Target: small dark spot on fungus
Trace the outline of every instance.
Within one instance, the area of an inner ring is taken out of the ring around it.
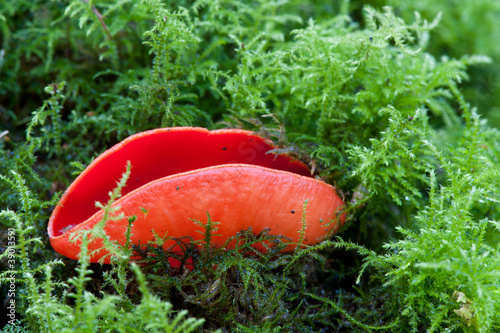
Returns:
[[[295,214],[295,210],[291,210],[291,213],[294,214]]]
[[[227,147],[223,147],[222,150],[225,151],[227,150]]]
[[[69,225],[65,227],[62,229],[62,233],[64,233],[68,231],[74,227],[76,225],[70,224],[72,225]]]
[[[137,176],[136,181],[139,181],[139,177],[138,178]]]
[[[176,190],[179,190],[181,188],[178,186],[177,185]]]

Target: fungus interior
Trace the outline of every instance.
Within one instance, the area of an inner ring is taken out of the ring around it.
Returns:
[[[133,135],[105,152],[93,161],[66,191],[52,217],[52,226],[48,232],[53,236],[58,236],[68,231],[74,226],[88,219],[99,210],[95,205],[96,201],[107,202],[111,190],[116,187],[116,183],[120,178],[125,169],[128,160],[132,166],[130,178],[122,191],[122,196],[154,180],[184,172],[224,164],[250,164],[294,173],[304,176],[312,177],[309,168],[301,162],[284,155],[265,154],[275,147],[266,140],[247,131],[241,130],[217,130],[211,132],[205,129],[197,128],[171,128],[154,130]]]

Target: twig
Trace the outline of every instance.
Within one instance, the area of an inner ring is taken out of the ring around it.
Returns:
[[[107,26],[104,21],[103,17],[94,5],[91,6],[93,12],[95,15],[99,20],[109,39],[111,40],[113,39]],[[83,0],[81,1],[89,5],[89,1],[87,0]]]

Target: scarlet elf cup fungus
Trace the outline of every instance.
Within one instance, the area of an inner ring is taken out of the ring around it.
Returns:
[[[334,187],[314,178],[306,165],[285,155],[265,154],[275,147],[272,142],[244,130],[228,129],[210,131],[202,128],[179,127],[157,129],[132,135],[97,157],[75,180],[66,191],[52,213],[48,226],[48,232],[52,246],[58,252],[70,258],[77,259],[80,249],[80,243],[69,240],[74,231],[90,229],[102,219],[104,211],[95,206],[95,201],[106,202],[110,191],[114,188],[128,161],[133,165],[127,185],[122,190],[122,196],[112,205],[120,207],[126,218],[107,222],[104,229],[111,240],[124,244],[128,222],[126,216],[137,216],[132,226],[131,243],[144,244],[154,239],[154,231],[157,235],[178,238],[187,236],[196,240],[204,236],[196,230],[203,230],[201,226],[194,224],[193,220],[205,221],[208,213],[213,221],[220,222],[216,235],[212,240],[213,245],[219,246],[239,231],[251,227],[254,233],[258,233],[268,228],[272,234],[284,236],[297,243],[301,237],[303,208],[307,199],[306,226],[303,243],[313,244],[321,240],[325,235],[335,232],[345,219],[340,211],[344,204],[337,194]],[[104,262],[110,262],[107,250],[95,251],[90,261],[95,262],[105,256]],[[103,247],[102,239],[95,239],[89,245],[90,251]],[[174,244],[173,240],[163,244],[167,248]]]

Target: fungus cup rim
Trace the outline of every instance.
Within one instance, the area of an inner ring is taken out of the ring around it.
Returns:
[[[135,189],[120,197],[113,202],[113,206],[119,207],[122,202],[127,200],[128,198],[150,186],[160,183],[165,180],[183,176],[187,176],[201,173],[207,170],[223,169],[228,168],[251,168],[264,170],[271,173],[282,174],[286,175],[309,182],[321,183],[322,186],[326,186],[334,191],[337,189],[330,184],[324,182],[315,178],[305,176],[288,171],[274,169],[256,165],[240,163],[233,163],[229,164],[215,165],[214,166],[187,171],[159,178],[145,184]],[[64,195],[57,204],[49,221],[49,230],[48,228],[49,237],[54,238],[62,237],[67,233],[71,233],[73,229],[77,227],[84,229],[85,225],[91,223],[93,219],[102,213],[102,208],[83,221],[75,225],[70,229],[59,235],[54,235],[53,226],[53,220],[58,216],[56,216],[59,210],[64,208],[63,200]]]

